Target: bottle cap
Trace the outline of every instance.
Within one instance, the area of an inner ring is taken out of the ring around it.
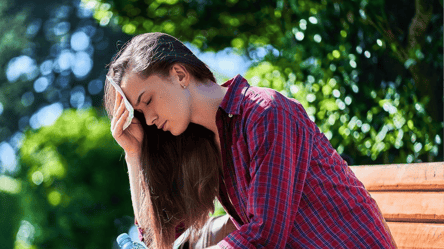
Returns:
[[[128,234],[127,233],[123,233],[119,235],[116,240],[119,246],[120,247],[121,247],[127,243],[129,242],[131,243],[132,241]]]

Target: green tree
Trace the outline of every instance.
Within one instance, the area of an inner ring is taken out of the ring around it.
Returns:
[[[6,81],[5,69],[9,59],[20,54],[20,51],[26,47],[28,43],[28,39],[25,35],[26,27],[26,17],[30,14],[23,10],[14,10],[10,0],[0,0],[0,76],[0,85]],[[20,190],[20,183],[11,177],[0,175],[0,212],[2,216],[0,219],[0,234],[1,248],[13,248],[14,239],[18,230],[20,220],[17,215],[11,215],[16,213],[20,209],[19,202],[19,198],[18,194]],[[8,91],[0,90],[0,124],[4,122],[7,118],[6,114],[8,113],[7,106],[8,106],[6,97],[9,93]],[[0,125],[0,140],[10,134],[6,127]],[[12,10],[16,14],[10,14]]]
[[[54,114],[36,115],[45,107],[55,104],[61,108],[96,106],[102,106],[102,88],[105,71],[105,65],[109,62],[116,50],[115,45],[118,39],[125,40],[129,37],[114,27],[100,27],[91,17],[91,11],[81,7],[79,1],[58,1],[28,0],[20,1],[0,0],[0,146],[9,143],[14,149],[19,150],[24,131],[28,129],[33,118],[44,122]],[[109,231],[123,232],[132,222],[130,217],[123,217],[123,206],[127,215],[131,215],[131,206],[129,201],[116,208],[117,213],[112,211],[107,215],[98,215],[91,219],[90,227],[85,228],[85,217],[76,224],[71,216],[67,223],[54,215],[60,206],[48,205],[44,198],[50,189],[34,186],[28,177],[26,164],[18,165],[17,170],[8,170],[0,163],[0,234],[1,248],[21,248],[27,248],[27,244],[53,248],[64,248],[63,242],[70,243],[70,237],[81,240],[77,232],[83,232],[91,234],[84,237],[84,242],[76,242],[71,244],[80,244],[79,248],[84,248],[83,243],[94,245],[104,245],[109,248],[116,235]],[[109,191],[115,191],[112,187],[119,186],[125,191],[125,182],[110,183]],[[61,231],[65,240],[52,240],[49,236],[54,236]],[[103,167],[107,160],[95,161],[97,167]],[[91,183],[82,183],[83,178],[78,178],[79,186],[91,186]],[[97,212],[108,203],[100,204],[95,203]],[[54,222],[59,222],[64,229],[56,230]],[[81,218],[83,208],[78,213],[67,210]],[[76,165],[83,170],[91,164]],[[84,43],[76,42],[75,36],[82,38]],[[95,197],[95,193],[85,192],[85,201],[87,195]],[[82,72],[78,71],[85,65],[90,68]],[[110,193],[103,190],[102,197],[107,197]],[[108,234],[96,233],[96,227]],[[113,221],[122,223],[115,228]],[[119,197],[123,193],[119,192],[115,195]],[[56,191],[52,196],[58,197]],[[85,205],[86,210],[92,208]],[[111,220],[110,224],[102,224]],[[44,82],[39,86],[39,80]],[[73,179],[69,184],[75,184]],[[44,219],[49,216],[49,221]]]
[[[188,41],[203,50],[219,50],[230,46],[256,62],[246,75],[252,84],[274,88],[291,97],[298,99],[305,107],[308,113],[339,151],[353,156],[356,164],[394,163],[442,160],[443,96],[442,79],[443,61],[442,53],[443,34],[442,2],[420,0],[412,1],[369,1],[365,0],[343,1],[280,0],[270,1],[260,0],[244,1],[232,0],[200,1],[154,0],[129,2],[121,0],[82,0],[95,9],[94,17],[101,23],[119,23],[125,33],[131,34],[160,31],[173,35],[184,41]],[[266,56],[260,55],[265,50]]]
[[[19,55],[21,51],[27,47],[29,41],[25,34],[26,32],[26,22],[29,12],[23,9],[19,10],[15,9],[10,0],[0,0],[0,56],[0,86],[4,85],[7,81],[6,76],[6,70],[9,59]],[[10,85],[7,89],[0,87],[0,124],[2,124],[8,120],[9,109],[9,100],[8,95],[20,88],[22,86],[14,85]],[[11,131],[4,125],[0,125],[0,141],[11,135]],[[11,14],[12,11],[15,14]]]
[[[98,116],[96,111],[90,110],[66,110],[58,120],[51,126],[27,131],[23,144],[20,150],[20,172],[17,178],[21,180],[21,189],[19,197],[21,223],[15,244],[15,248],[59,248],[111,248],[116,237],[122,232],[126,232],[134,220],[130,217],[132,210],[128,180],[121,149],[111,136],[108,118]]]
[[[10,177],[4,175],[0,175],[0,211],[2,215],[0,219],[0,238],[1,244],[0,248],[14,248],[14,243],[20,223],[20,218],[18,214],[20,209],[20,201],[18,193],[19,193],[21,189],[21,185],[19,181]]]
[[[119,38],[124,41],[129,37],[121,32],[119,28],[114,26],[102,27],[93,20],[91,11],[81,6],[79,1],[64,0],[60,1],[28,0],[16,1],[0,0],[0,24],[4,32],[0,32],[0,141],[7,141],[18,132],[23,132],[31,123],[35,129],[41,125],[37,113],[44,108],[57,103],[59,111],[66,108],[84,108],[90,106],[102,106],[103,86],[106,71],[105,67],[115,53]]]

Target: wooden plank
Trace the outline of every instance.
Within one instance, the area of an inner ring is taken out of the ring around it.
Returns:
[[[444,191],[444,162],[435,162],[433,163],[424,163],[404,164],[364,166],[350,166],[350,167],[360,181],[362,181],[368,191],[374,191],[393,190],[414,191],[423,190]]]
[[[386,221],[424,222],[433,222],[444,223],[444,192],[370,192],[371,196],[377,203]]]
[[[434,224],[430,223],[426,224],[422,223],[391,222],[390,222],[387,222],[392,234],[395,241],[399,249],[408,249],[413,248],[418,249],[422,248],[426,249],[433,249],[444,248],[444,224]]]

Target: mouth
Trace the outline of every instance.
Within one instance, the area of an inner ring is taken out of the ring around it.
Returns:
[[[158,128],[163,130],[167,121],[165,121],[161,126],[162,127]]]

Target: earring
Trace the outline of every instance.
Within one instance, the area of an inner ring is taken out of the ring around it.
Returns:
[[[181,85],[183,89],[186,89],[186,86],[185,85]]]

